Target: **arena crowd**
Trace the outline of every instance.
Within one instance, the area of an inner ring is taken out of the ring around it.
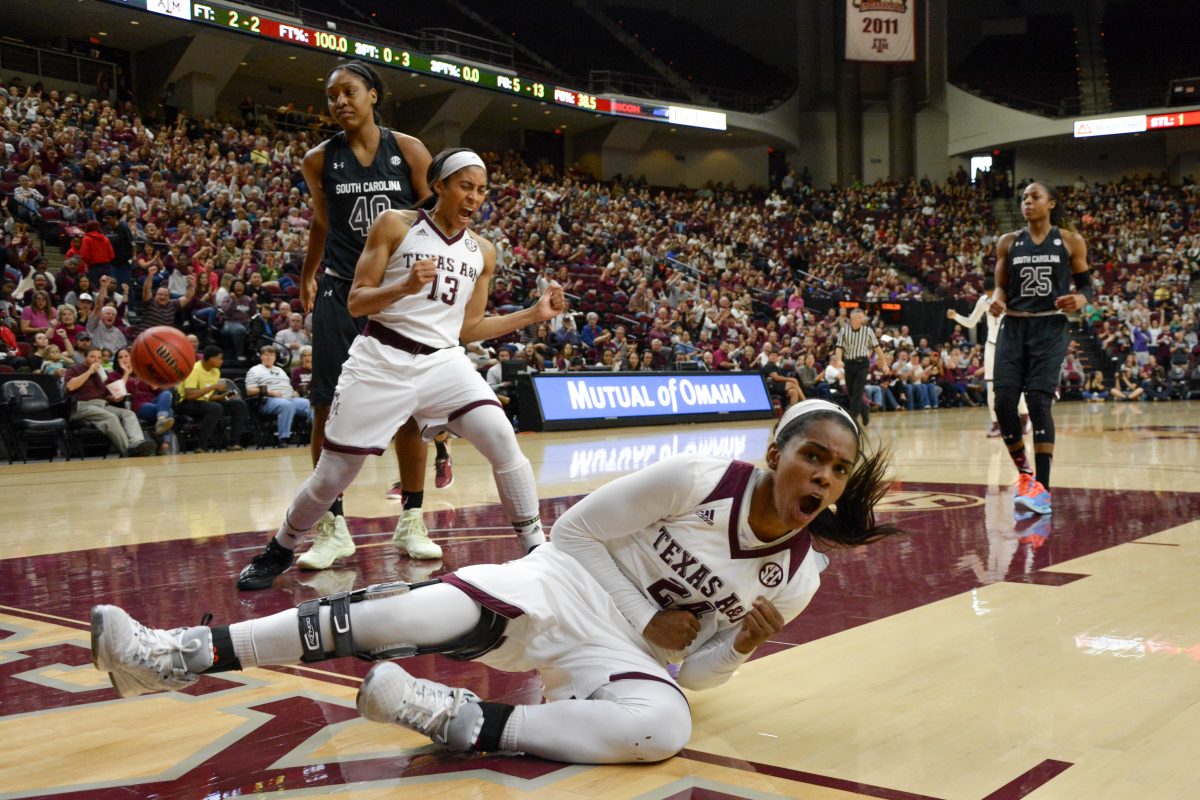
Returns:
[[[632,176],[601,182],[577,170],[526,163],[517,152],[487,153],[492,193],[475,224],[498,248],[500,264],[488,308],[502,313],[532,305],[551,280],[563,285],[572,301],[567,314],[504,341],[470,343],[469,352],[507,403],[513,391],[498,362],[518,358],[531,370],[760,370],[782,406],[808,395],[844,400],[844,379],[833,347],[847,301],[949,304],[965,314],[987,286],[998,236],[991,201],[1015,190],[1003,176],[984,174],[973,183],[963,170],[944,179],[822,188],[792,171],[771,189],[716,184],[697,189],[653,187]],[[299,166],[305,152],[332,132],[330,120],[293,111],[267,116],[245,103],[235,120],[202,119],[172,109],[169,124],[162,111],[9,82],[0,91],[0,198],[0,370],[70,376],[87,364],[89,348],[97,348],[104,375],[121,374],[121,353],[145,327],[167,324],[187,331],[208,368],[235,374],[259,362],[263,345],[286,356],[297,398],[307,390],[309,323],[301,312],[297,283],[312,214]],[[1098,299],[1085,309],[1062,375],[1062,395],[1092,400],[1184,400],[1200,379],[1199,302],[1191,289],[1200,261],[1200,188],[1148,175],[1106,184],[1079,180],[1060,189],[1063,205],[1088,243]],[[877,409],[903,411],[984,403],[982,339],[957,326],[915,332],[874,318],[884,358],[874,358],[867,396]],[[148,435],[163,437],[161,411],[190,401],[217,402],[215,394],[188,396],[183,388],[172,397],[137,390],[98,398],[140,414]],[[239,446],[237,435],[207,442],[210,447]],[[1083,366],[1090,349],[1101,361]],[[223,407],[230,427],[239,416]]]

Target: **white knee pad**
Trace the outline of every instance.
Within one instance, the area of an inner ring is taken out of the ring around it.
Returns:
[[[493,471],[499,471],[506,465],[516,462],[524,458],[518,444],[510,423],[500,407],[488,404],[475,408],[455,420],[449,426],[453,433],[471,442],[476,448],[493,466]]]
[[[536,483],[530,463],[520,449],[507,418],[499,407],[486,405],[472,410],[451,423],[455,433],[471,442],[491,462],[502,506],[526,550],[545,541],[541,525]]]
[[[366,459],[366,454],[348,454],[324,449],[313,473],[300,489],[289,510],[286,525],[298,532],[308,531],[317,523],[340,493],[352,483]]]

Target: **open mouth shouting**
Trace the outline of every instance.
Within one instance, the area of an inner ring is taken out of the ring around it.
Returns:
[[[801,519],[803,524],[810,522],[817,514],[821,508],[823,501],[823,497],[820,493],[814,492],[803,496],[798,499],[797,504],[798,514]]]

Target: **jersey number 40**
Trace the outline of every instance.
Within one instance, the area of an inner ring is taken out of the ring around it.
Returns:
[[[390,200],[386,195],[380,194],[369,197],[361,196],[357,198],[352,208],[348,222],[351,228],[364,237],[367,236],[369,228],[376,218],[385,211],[391,208]]]

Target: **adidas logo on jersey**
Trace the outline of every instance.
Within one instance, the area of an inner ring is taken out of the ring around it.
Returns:
[[[428,231],[424,227],[418,228],[415,235],[420,236],[429,236]]]
[[[695,515],[701,519],[710,526],[714,525],[715,512],[711,509],[705,509],[695,512]]]

